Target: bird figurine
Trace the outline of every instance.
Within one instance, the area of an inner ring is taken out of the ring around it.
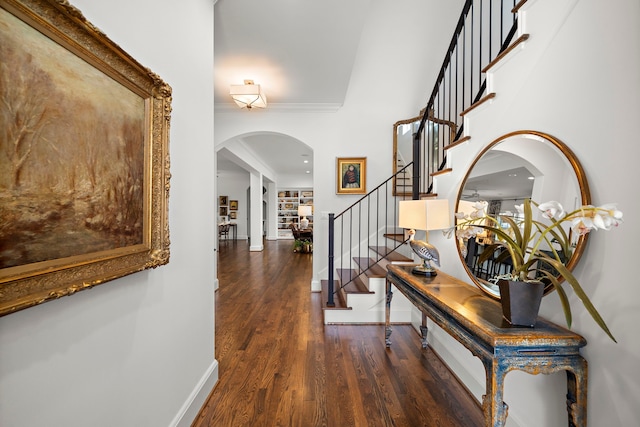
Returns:
[[[437,270],[430,265],[432,261],[436,266],[440,267],[440,257],[437,248],[425,241],[414,240],[415,230],[408,230],[409,238],[409,244],[413,251],[423,260],[423,264],[413,268],[412,273],[427,276],[437,276]]]

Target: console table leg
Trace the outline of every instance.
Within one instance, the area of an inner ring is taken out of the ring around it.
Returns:
[[[392,331],[390,324],[390,308],[393,295],[390,281],[386,281],[386,292],[385,315],[385,343],[387,348],[389,348],[391,344],[390,338]]]
[[[422,348],[424,349],[428,348],[427,334],[428,332],[427,322],[427,318],[426,314],[422,313],[422,323],[420,327],[421,333]]]
[[[385,331],[385,343],[387,348],[389,348],[391,346],[391,342],[390,337],[392,332],[392,328],[390,326],[386,326]]]
[[[581,357],[572,365],[572,369],[566,370],[567,380],[567,400],[568,422],[569,427],[586,427],[587,423],[587,361]]]
[[[504,377],[506,373],[503,367],[492,361],[492,363],[485,364],[486,376],[486,394],[482,396],[482,404],[485,420],[485,427],[504,427],[508,413],[508,406],[503,400]]]

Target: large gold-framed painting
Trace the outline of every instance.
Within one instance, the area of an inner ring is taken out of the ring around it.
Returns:
[[[139,271],[169,262],[168,196],[170,175],[168,141],[171,107],[171,88],[156,75],[141,65],[86,20],[81,12],[63,0],[0,0],[0,315],[5,315]]]

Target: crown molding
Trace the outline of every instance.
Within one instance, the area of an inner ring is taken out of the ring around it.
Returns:
[[[282,112],[315,113],[335,113],[341,108],[343,104],[331,103],[269,103],[266,109],[252,109],[252,112]],[[213,105],[216,112],[225,112],[236,111],[241,112],[245,109],[240,109],[235,103],[217,103]]]

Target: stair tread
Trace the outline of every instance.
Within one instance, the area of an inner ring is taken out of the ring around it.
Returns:
[[[404,261],[402,262],[412,261],[412,259],[398,253],[385,246],[371,246],[370,249],[381,255],[385,258],[390,261]]]
[[[350,269],[337,269],[338,275],[340,279],[341,284],[346,284],[345,286],[341,285],[342,290],[346,293],[359,294],[368,294],[373,293],[367,287],[359,276],[359,274],[356,270]]]
[[[386,277],[386,271],[384,268],[377,264],[375,260],[371,258],[361,257],[355,257],[354,260],[361,270],[368,269],[365,272],[366,276],[371,278],[380,277]]]
[[[385,233],[383,236],[386,238],[388,238],[398,242],[403,242],[405,241],[405,237],[404,233]]]
[[[329,280],[321,280],[322,306],[323,310],[350,310],[351,308],[346,306],[346,304],[340,292],[336,292],[334,296],[335,307],[329,307],[326,305],[328,300],[328,288]],[[339,282],[334,280],[334,290],[338,289],[339,285]]]

